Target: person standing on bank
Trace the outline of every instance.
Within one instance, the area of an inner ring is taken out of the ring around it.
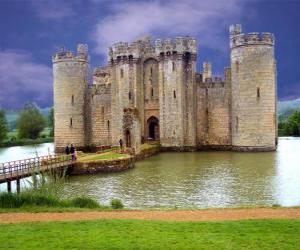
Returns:
[[[120,148],[123,149],[123,140],[121,138],[119,141]]]
[[[70,152],[72,156],[72,161],[76,160],[76,154],[75,156],[76,151],[75,146],[74,148],[73,144],[71,144]]]
[[[65,154],[68,155],[70,154],[70,149],[68,144],[65,149]]]

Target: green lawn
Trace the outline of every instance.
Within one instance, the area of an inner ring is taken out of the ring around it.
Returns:
[[[111,151],[107,152],[98,154],[83,154],[83,155],[78,157],[78,161],[81,162],[90,162],[102,160],[113,160],[122,159],[130,157],[130,156],[126,154],[122,154]]]
[[[229,222],[166,222],[150,221],[128,220],[99,220],[97,221],[67,222],[54,222],[11,224],[0,224],[0,249],[300,249],[300,220],[256,220]]]

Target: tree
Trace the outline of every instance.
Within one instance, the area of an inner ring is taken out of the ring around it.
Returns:
[[[286,119],[282,118],[284,117],[279,117],[279,121],[278,128],[280,137],[281,136],[300,136],[300,109],[299,111],[295,111]]]
[[[50,129],[49,137],[50,135],[50,137],[54,137],[54,108],[52,107],[49,114],[48,119],[48,125]]]
[[[0,110],[0,142],[1,142],[5,139],[6,139],[8,131],[8,126],[7,121],[5,115],[5,111],[1,109]]]
[[[20,116],[17,122],[18,136],[20,138],[27,138],[34,139],[38,138],[41,132],[45,127],[46,123],[44,116],[43,116],[38,108],[34,103],[29,102],[24,105],[24,107],[22,111],[21,110]]]

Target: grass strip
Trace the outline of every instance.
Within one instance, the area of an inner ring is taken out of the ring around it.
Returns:
[[[14,224],[0,224],[0,249],[275,249],[300,249],[300,220],[252,220],[228,222],[167,222],[151,221],[129,220],[99,220],[95,221],[30,223]]]

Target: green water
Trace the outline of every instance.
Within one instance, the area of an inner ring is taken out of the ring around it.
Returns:
[[[126,172],[111,174],[70,177],[63,191],[65,196],[86,195],[96,198],[100,202],[106,204],[113,198],[119,198],[125,203],[126,207],[134,208],[173,207],[183,208],[188,207],[202,208],[213,207],[229,207],[278,204],[284,206],[293,206],[300,205],[300,138],[280,138],[277,152],[259,153],[213,152],[170,153],[163,153],[136,163],[136,168]]]
[[[128,208],[144,208],[167,207],[190,208],[225,207],[229,207],[278,204],[284,206],[300,206],[300,138],[280,138],[277,152],[259,153],[213,152],[172,153],[163,153],[136,163],[136,167],[131,170],[119,173],[78,176],[73,176],[68,179],[62,191],[64,197],[83,195],[93,197],[102,203],[107,205],[112,198],[120,198]],[[40,145],[40,150],[46,150],[48,145]],[[4,157],[0,150],[0,158]]]

